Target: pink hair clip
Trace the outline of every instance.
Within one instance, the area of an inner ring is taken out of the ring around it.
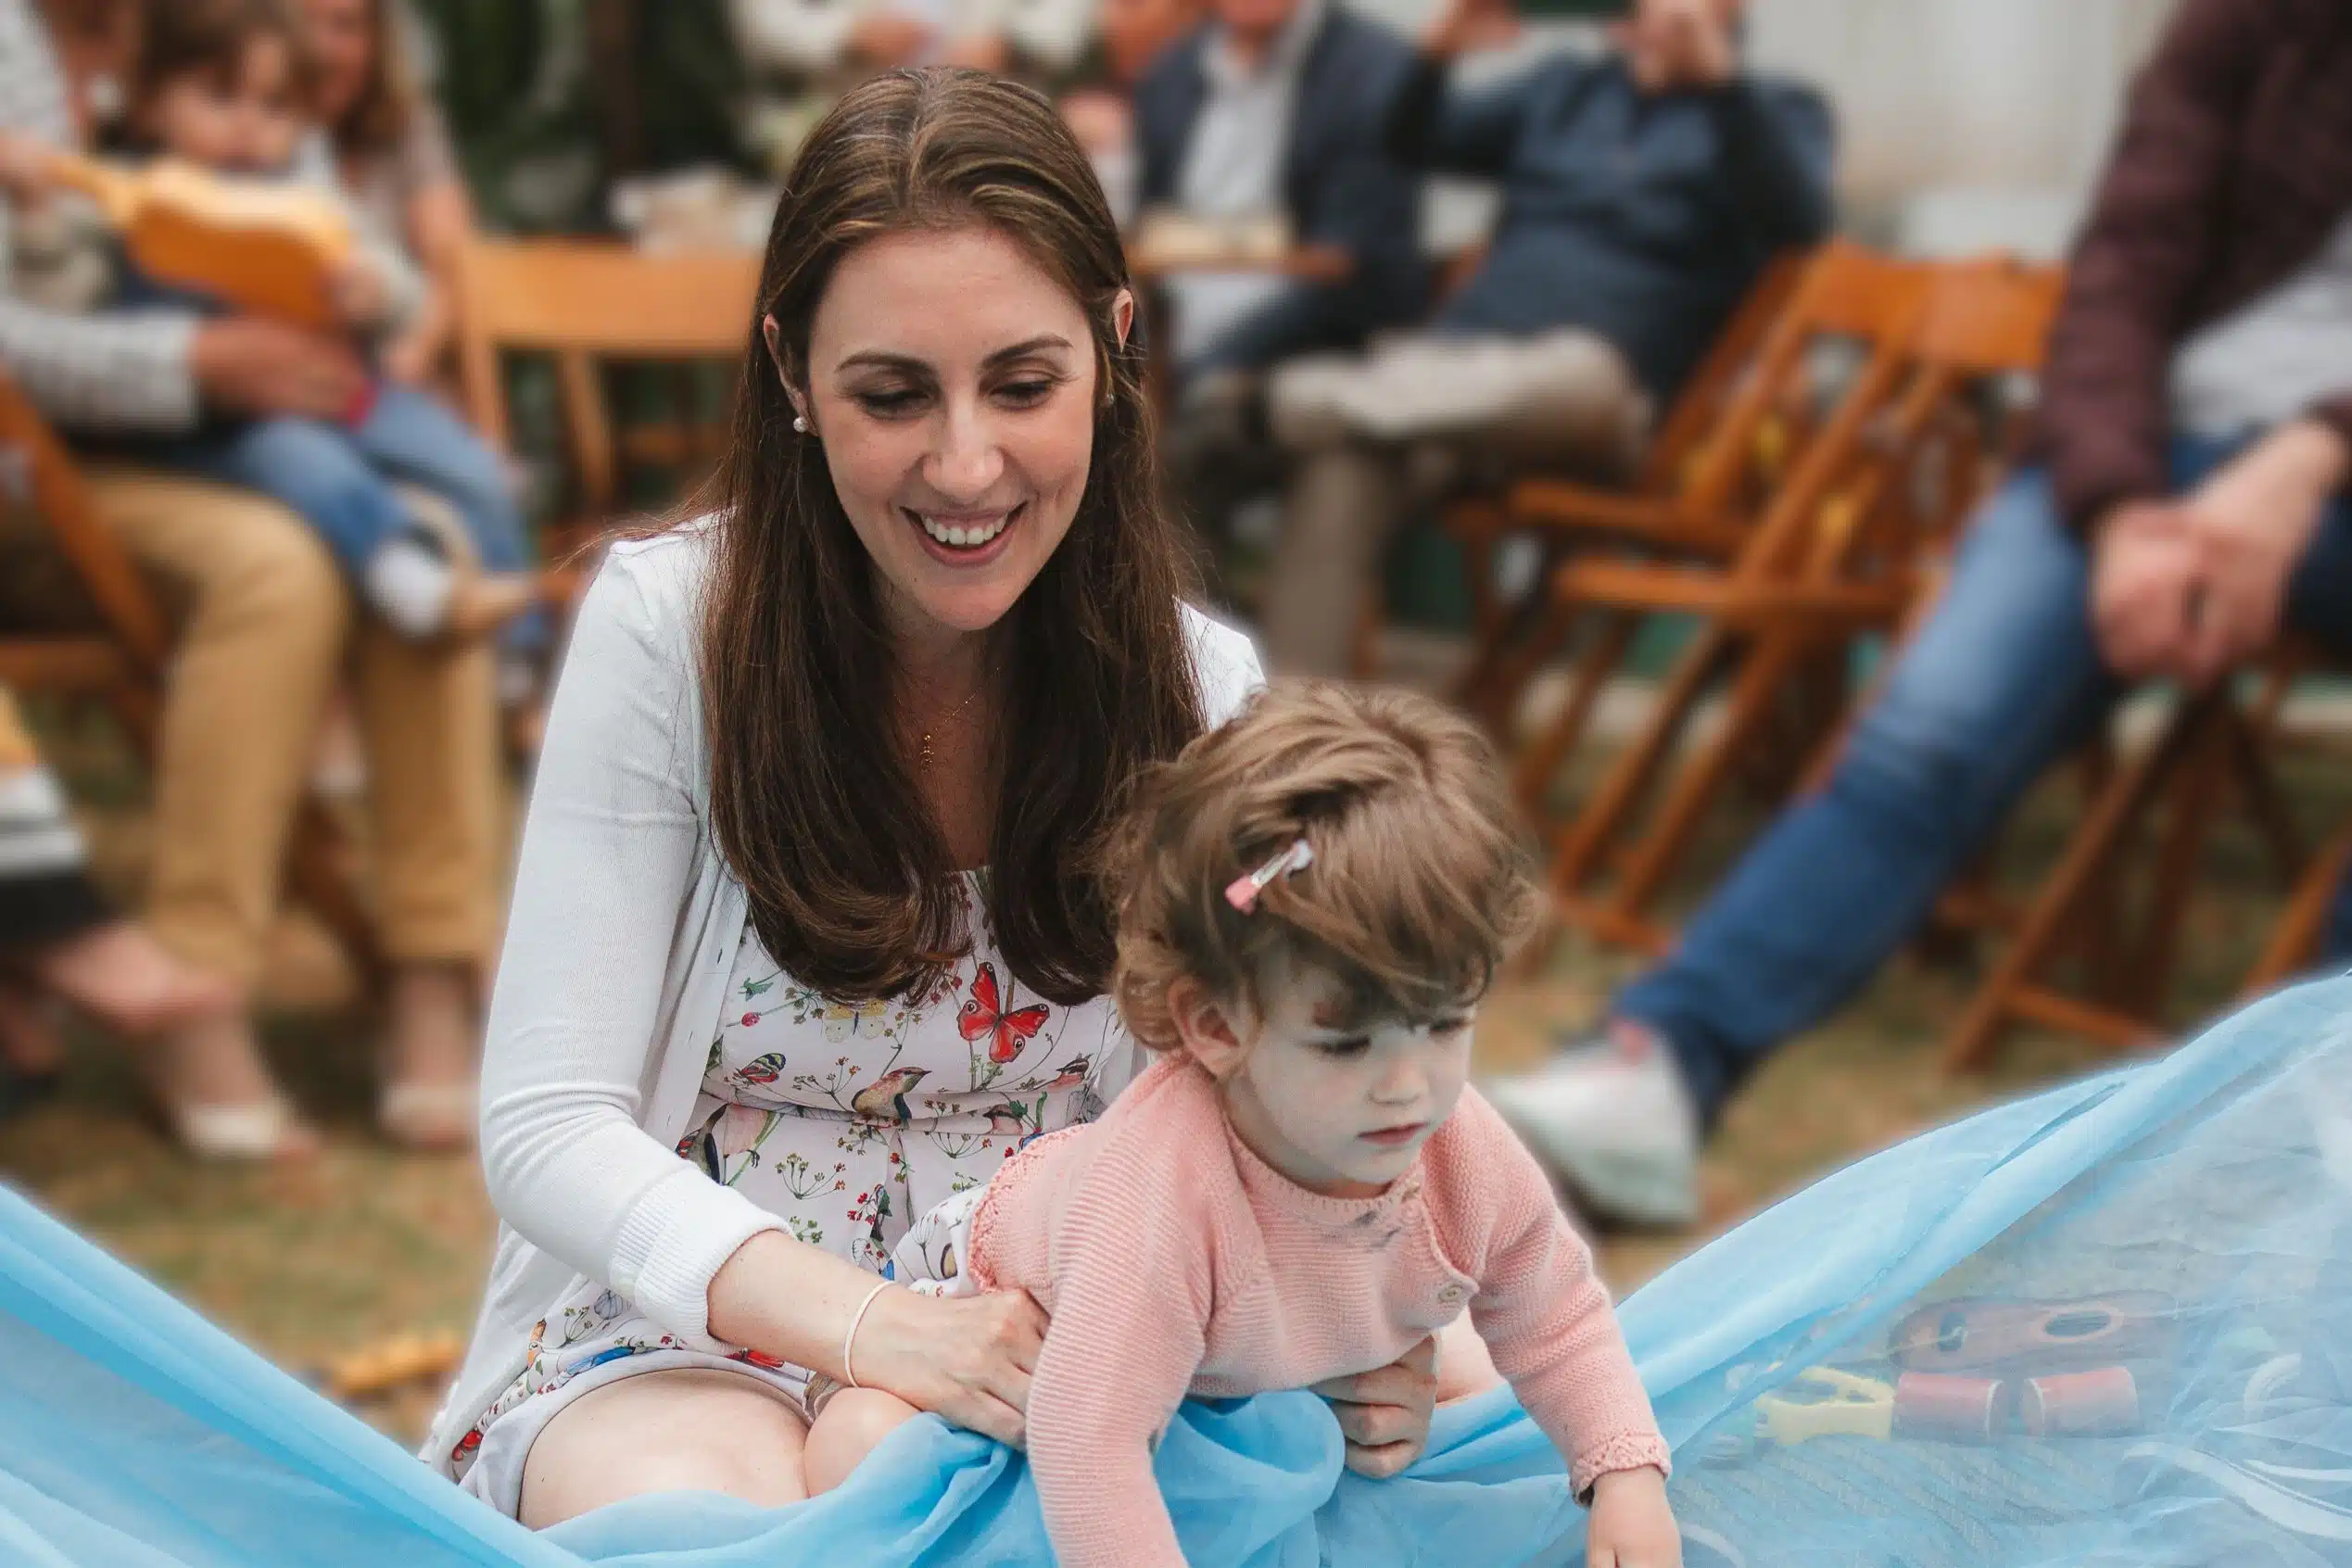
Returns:
[[[1245,915],[1253,911],[1263,890],[1279,877],[1296,873],[1313,864],[1314,854],[1311,847],[1303,837],[1296,839],[1258,868],[1233,880],[1224,891],[1226,901]]]

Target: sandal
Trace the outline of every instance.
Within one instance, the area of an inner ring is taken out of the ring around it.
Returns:
[[[473,1147],[475,1142],[479,1110],[478,1092],[473,1083],[410,1081],[387,1084],[381,1093],[377,1116],[379,1130],[394,1144],[420,1152],[453,1152]]]
[[[304,1161],[320,1152],[319,1135],[302,1120],[286,1100],[274,1096],[253,1104],[167,1106],[159,1107],[167,1127],[183,1149],[200,1161],[225,1164],[255,1164]]]

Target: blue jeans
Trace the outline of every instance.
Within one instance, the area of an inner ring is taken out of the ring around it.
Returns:
[[[2015,474],[1978,514],[1961,545],[1948,591],[1854,732],[1826,789],[1783,812],[1688,925],[1675,952],[1617,995],[1614,1014],[1649,1025],[1673,1045],[1701,1113],[1710,1123],[1739,1081],[1779,1043],[1840,1006],[1919,926],[1941,891],[2048,765],[2088,738],[2125,688],[2101,663],[2090,620],[2088,551],[2059,517],[2046,473],[2031,467]],[[2286,619],[2336,649],[2352,651],[2352,503],[2333,501],[2289,583]],[[2232,446],[2181,439],[2171,450],[2175,485],[2185,489],[2233,453]],[[2352,887],[2339,892],[2328,935],[2332,953],[2352,951]]]
[[[311,523],[347,572],[357,579],[381,547],[411,528],[412,521],[392,487],[410,484],[449,501],[462,521],[485,568],[498,573],[525,570],[531,563],[521,516],[497,457],[463,423],[433,398],[408,386],[384,384],[363,421],[349,427],[290,416],[254,419],[165,440],[143,449],[156,462],[267,494]],[[512,650],[543,647],[550,631],[542,613],[534,612],[510,624],[503,643]]]

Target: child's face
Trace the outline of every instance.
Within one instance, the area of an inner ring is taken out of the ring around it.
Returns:
[[[1371,1196],[1405,1173],[1428,1138],[1454,1112],[1470,1069],[1473,1008],[1421,1028],[1392,1018],[1347,1024],[1344,992],[1329,975],[1278,963],[1263,989],[1263,1017],[1236,1020],[1243,1047],[1222,1073],[1230,1112],[1245,1141],[1269,1164],[1309,1189],[1336,1196]]]
[[[276,172],[291,162],[304,122],[296,98],[292,54],[285,39],[259,35],[247,41],[233,73],[196,70],[164,82],[150,110],[153,138],[166,153],[215,170],[236,172]]]

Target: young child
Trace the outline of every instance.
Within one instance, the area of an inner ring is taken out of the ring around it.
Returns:
[[[535,605],[537,581],[525,571],[521,520],[495,456],[444,407],[416,389],[382,382],[342,425],[289,416],[208,421],[188,435],[135,442],[127,449],[141,459],[261,491],[285,502],[312,524],[349,574],[362,598],[394,630],[413,639],[481,636]],[[297,21],[279,0],[176,0],[149,7],[124,124],[140,153],[183,160],[222,174],[297,181],[335,200],[333,166],[308,119],[305,52]],[[16,249],[29,297],[54,309],[129,310],[161,305],[215,313],[215,301],[145,276],[110,245],[99,250],[107,264],[92,268],[94,225],[65,221],[74,206],[49,191],[43,149],[0,136],[0,182],[25,214]],[[353,335],[371,340],[392,334],[423,297],[420,282],[395,245],[360,228],[367,242],[335,285],[335,300]],[[462,570],[449,544],[397,491],[404,484],[449,502],[489,572]]]
[[[1560,1216],[1545,1175],[1467,1080],[1474,1008],[1534,907],[1528,857],[1489,747],[1469,724],[1423,698],[1320,684],[1267,695],[1149,778],[1115,861],[1119,943],[1113,991],[1130,1031],[1159,1057],[1097,1121],[1036,1140],[938,1225],[965,1228],[960,1246],[911,1233],[904,1244],[959,1290],[1027,1289],[1051,1317],[1027,1406],[1029,1459],[1056,1557],[1068,1568],[1178,1568],[1183,1558],[1151,1472],[1154,1443],[1185,1397],[1245,1397],[1384,1367],[1466,1310],[1498,1367],[1565,1460],[1574,1494],[1590,1499],[1589,1560],[1598,1568],[1673,1568],[1681,1554],[1663,1485],[1669,1459],[1588,1252]],[[837,1479],[907,1409],[870,1391],[840,1391],[819,1414],[805,1457],[813,1489]]]

